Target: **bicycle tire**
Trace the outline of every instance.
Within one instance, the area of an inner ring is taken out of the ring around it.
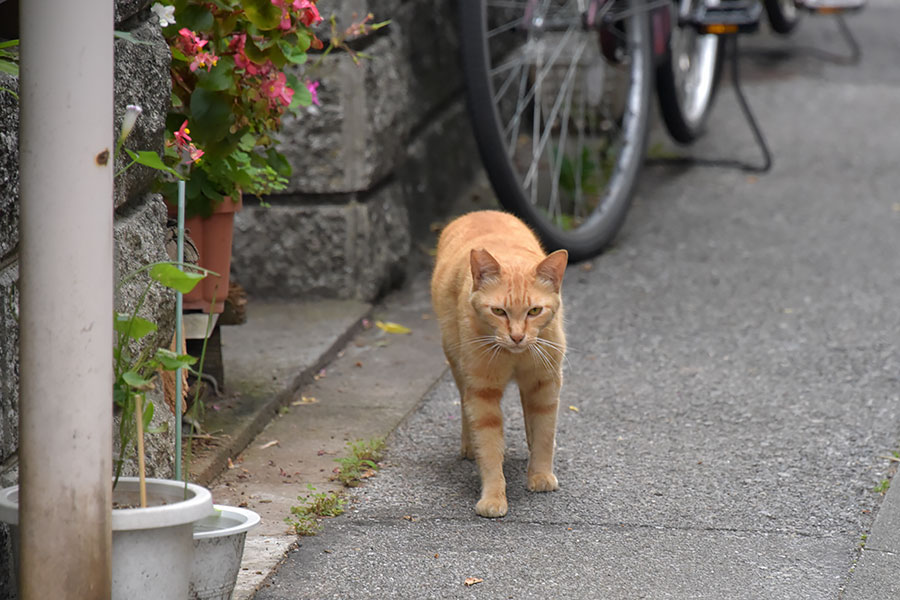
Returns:
[[[617,13],[606,13],[603,27],[592,29],[582,28],[581,13],[570,12],[577,2],[555,2],[543,16],[545,23],[563,23],[562,17],[568,17],[564,32],[510,27],[508,22],[495,27],[497,14],[488,15],[489,1],[462,0],[460,18],[462,58],[469,112],[482,161],[501,205],[527,222],[534,229],[548,250],[567,248],[572,262],[595,256],[611,242],[625,219],[646,149],[652,70],[649,19],[643,0],[617,0],[603,6],[616,7]],[[537,3],[490,0],[501,13]],[[513,70],[496,90],[493,77],[502,69]],[[606,84],[612,75],[624,80],[624,90]],[[532,121],[530,134],[519,129],[523,114]],[[523,165],[521,149],[531,143],[530,163]],[[559,77],[565,68],[564,78],[554,94],[551,76]],[[578,86],[576,116],[569,121]],[[505,93],[515,86],[518,96],[510,100]],[[623,104],[612,109],[613,92]],[[540,59],[544,51],[551,53],[545,63]],[[556,64],[563,52],[572,54]],[[538,205],[538,199],[549,204],[546,209]],[[561,103],[567,106],[560,118]]]
[[[656,88],[660,111],[664,123],[672,139],[681,144],[691,144],[701,137],[705,131],[706,122],[713,106],[722,72],[725,45],[719,36],[699,34],[692,26],[680,24],[684,21],[678,18],[677,8],[674,2],[670,9],[674,11],[672,21],[675,25],[669,38],[666,50],[656,69]]]
[[[784,35],[790,34],[795,29],[800,17],[798,8],[793,0],[764,0],[764,5],[770,25],[775,32]]]

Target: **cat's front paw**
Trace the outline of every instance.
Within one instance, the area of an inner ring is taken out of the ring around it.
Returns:
[[[539,492],[545,492],[557,490],[559,486],[557,478],[553,473],[536,473],[528,475],[528,480],[527,487],[530,491]]]
[[[508,511],[508,504],[505,497],[492,496],[490,497],[482,497],[476,505],[476,513],[482,517],[495,518],[502,517],[506,515]]]

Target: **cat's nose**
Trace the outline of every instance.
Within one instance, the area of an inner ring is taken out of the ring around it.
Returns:
[[[510,338],[514,343],[518,345],[520,343],[521,343],[525,336],[523,332],[523,334],[515,334],[511,333]]]

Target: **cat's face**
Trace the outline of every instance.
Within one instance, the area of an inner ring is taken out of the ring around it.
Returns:
[[[522,352],[541,342],[541,332],[554,318],[559,311],[561,303],[559,290],[567,259],[566,251],[559,251],[530,267],[519,268],[503,267],[485,250],[472,251],[473,289],[471,304],[484,330],[491,342],[513,353]]]

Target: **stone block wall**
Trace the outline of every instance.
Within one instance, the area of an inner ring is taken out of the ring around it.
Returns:
[[[477,154],[463,102],[463,81],[458,57],[457,2],[441,0],[321,0],[319,7],[325,17],[336,12],[340,29],[353,22],[354,18],[372,12],[375,22],[390,20],[389,26],[352,45],[371,56],[356,64],[347,53],[333,52],[314,70],[303,74],[320,82],[318,90],[321,105],[296,118],[286,119],[280,148],[294,168],[287,191],[266,199],[271,207],[254,206],[252,200],[245,197],[245,209],[236,216],[232,274],[251,296],[290,299],[352,298],[371,301],[401,281],[414,246],[413,240],[470,182],[477,164]]]

